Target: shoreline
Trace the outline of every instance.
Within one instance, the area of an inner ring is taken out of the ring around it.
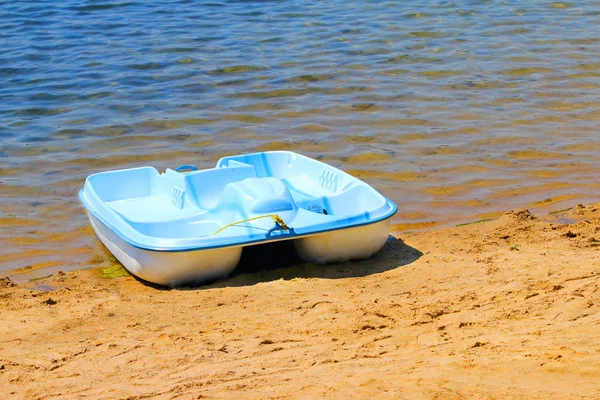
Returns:
[[[525,210],[509,211],[496,219],[391,236],[383,250],[369,260],[317,266],[305,264],[238,274],[229,279],[196,288],[170,289],[149,285],[130,276],[102,280],[90,269],[58,273],[30,284],[15,284],[6,278],[0,279],[0,308],[5,323],[0,328],[0,389],[1,397],[48,398],[188,398],[241,396],[247,398],[335,398],[341,394],[351,398],[375,397],[380,398],[579,398],[600,396],[596,383],[600,373],[600,340],[596,332],[600,323],[600,202],[549,216],[535,216]]]
[[[77,267],[65,269],[60,267],[65,263],[57,261],[42,261],[23,267],[0,271],[0,277],[7,276],[15,283],[22,284],[43,280],[52,276],[57,272],[62,272],[96,270],[95,275],[101,274],[100,270],[113,268],[121,265],[99,241],[88,225],[85,229],[85,233],[91,235],[100,251],[95,251],[90,254],[95,254],[87,261],[76,262]],[[474,214],[469,217],[450,218],[449,216],[445,220],[392,223],[389,234],[395,237],[409,233],[445,229],[498,219],[508,211],[505,210]],[[529,210],[538,218],[551,221],[556,215],[563,214],[582,204],[574,203],[561,198],[551,199],[536,201]],[[562,203],[563,208],[550,210],[546,207]],[[568,221],[563,219],[563,223]]]

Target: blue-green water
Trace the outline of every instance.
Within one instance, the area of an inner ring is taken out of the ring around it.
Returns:
[[[394,220],[402,229],[483,217],[511,208],[531,207],[544,212],[598,199],[600,163],[600,1],[562,2],[540,1],[360,1],[204,1],[68,1],[0,1],[0,272],[24,267],[22,277],[107,263],[107,253],[93,236],[77,196],[86,176],[96,171],[150,164],[162,169],[188,163],[209,168],[223,155],[284,148],[316,157],[358,175],[398,203],[400,210]]]

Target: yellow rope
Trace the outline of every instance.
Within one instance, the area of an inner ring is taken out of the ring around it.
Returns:
[[[222,227],[213,233],[212,235],[214,235],[220,232],[229,227],[242,223],[264,218],[271,218],[277,223],[285,230],[289,230],[287,226],[279,215],[275,214],[267,214],[269,215],[265,215],[251,218],[231,223]]]

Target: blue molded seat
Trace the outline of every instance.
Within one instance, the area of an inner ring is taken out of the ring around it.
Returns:
[[[297,208],[293,198],[289,190],[283,182],[276,178],[268,177],[270,178],[249,178],[241,181],[228,184],[225,188],[219,201],[217,208],[227,208],[232,206],[242,208],[246,214],[265,214],[286,211],[292,211]]]
[[[256,171],[254,166],[238,163],[238,165],[230,167],[225,167],[208,170],[204,170],[187,173],[185,177],[186,195],[187,199],[196,206],[205,210],[212,210],[217,204],[226,186],[231,183],[243,180],[247,178],[256,177]]]

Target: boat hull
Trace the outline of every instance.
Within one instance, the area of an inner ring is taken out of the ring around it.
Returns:
[[[298,254],[303,260],[317,264],[333,262],[341,262],[356,259],[366,259],[372,256],[383,247],[388,238],[391,222],[391,218],[371,224],[326,232],[315,235],[299,238],[294,241],[294,245]]]
[[[227,277],[237,266],[241,257],[243,246],[232,246],[213,249],[205,249],[181,251],[162,251],[141,249],[126,242],[92,214],[88,213],[92,227],[98,238],[129,272],[146,281],[161,285],[173,287],[192,284],[197,284],[207,281]],[[340,229],[292,239],[299,257],[308,262],[319,264],[369,258],[383,247],[388,237],[391,218],[370,224],[344,229]]]
[[[122,239],[93,215],[89,214],[92,227],[98,238],[129,272],[146,281],[172,287],[203,282],[204,281],[226,277],[233,271],[239,262],[243,246],[236,246],[214,249],[182,251],[173,252],[149,250],[142,249],[131,245]]]

